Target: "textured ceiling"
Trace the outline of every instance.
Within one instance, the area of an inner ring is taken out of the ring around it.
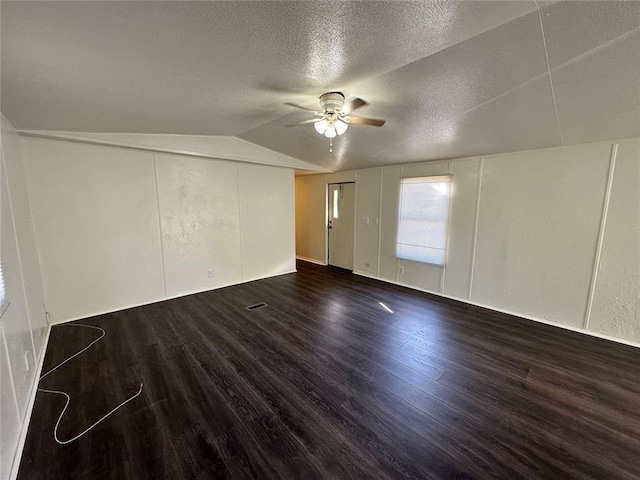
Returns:
[[[1,2],[2,111],[18,129],[99,132],[212,135],[232,135],[293,157],[337,170],[360,167],[522,150],[640,135],[640,2],[538,2],[540,12],[534,1],[385,2]],[[316,134],[312,127],[287,128],[283,125],[308,118],[305,113],[292,110],[283,103],[291,100],[315,108],[318,94],[335,89],[364,98],[370,105],[357,113],[388,120],[381,129],[355,125],[334,142],[334,153],[328,153],[328,140]]]

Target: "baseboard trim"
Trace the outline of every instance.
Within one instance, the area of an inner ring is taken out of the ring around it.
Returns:
[[[618,343],[637,348],[640,348],[640,343],[638,343],[596,332],[589,331],[584,329],[549,321],[536,317],[507,310],[461,298],[408,285],[378,277],[373,276],[364,272],[353,271],[353,273],[360,276],[426,293],[471,305],[502,313],[560,328],[567,330]]]
[[[296,259],[310,263],[311,263],[323,266],[327,266],[327,263],[318,260],[305,257],[301,256],[296,256]]]
[[[107,314],[138,307],[149,305],[187,296],[216,290],[260,280],[298,272],[295,269],[284,272],[245,280],[213,288],[207,288],[186,293],[160,298],[146,302],[117,307],[113,309],[106,310],[66,319],[53,321],[50,325],[59,325],[79,320],[85,320],[94,317]]]
[[[38,360],[38,364],[35,377],[31,387],[27,409],[21,428],[21,431],[17,448],[15,452],[10,473],[9,480],[15,480],[17,477],[25,444],[32,413],[43,366],[51,330],[51,325],[47,325],[45,335],[40,353],[40,357]]]

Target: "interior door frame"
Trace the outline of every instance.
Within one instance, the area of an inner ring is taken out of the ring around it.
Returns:
[[[329,252],[330,247],[329,232],[330,202],[331,202],[330,189],[332,185],[354,184],[354,202],[353,209],[354,207],[353,242],[353,248],[354,268],[355,270],[355,259],[356,237],[357,218],[356,213],[357,187],[355,179],[350,181],[334,182],[327,182],[325,190],[325,265],[330,266],[329,259],[330,261]]]

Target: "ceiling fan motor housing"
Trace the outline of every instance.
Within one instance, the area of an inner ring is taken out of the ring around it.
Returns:
[[[332,113],[337,112],[341,114],[345,99],[344,95],[340,92],[329,92],[320,96],[320,105],[324,113]]]

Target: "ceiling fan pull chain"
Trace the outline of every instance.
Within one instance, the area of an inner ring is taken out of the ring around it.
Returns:
[[[333,153],[332,146],[333,148],[332,142],[332,138],[330,138],[330,147],[329,152],[332,153]]]

